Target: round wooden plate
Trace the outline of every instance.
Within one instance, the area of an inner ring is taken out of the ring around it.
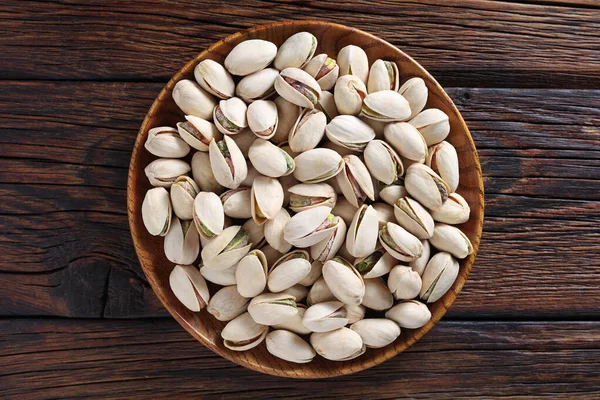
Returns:
[[[438,322],[453,302],[463,286],[473,265],[481,237],[484,213],[484,200],[482,174],[477,152],[468,128],[451,99],[431,75],[409,56],[385,41],[365,32],[338,24],[316,21],[285,21],[255,27],[232,35],[216,43],[189,62],[169,81],[152,105],[140,129],[131,158],[128,181],[128,216],[134,245],[142,267],[153,289],[161,301],[177,321],[195,338],[216,353],[240,365],[263,373],[292,378],[321,378],[345,375],[372,367],[399,354],[418,340]],[[318,38],[318,47],[315,54],[326,53],[334,58],[342,47],[352,44],[362,47],[366,52],[371,63],[380,58],[397,62],[403,83],[408,78],[417,76],[423,78],[429,90],[429,100],[426,108],[437,107],[449,115],[451,132],[447,140],[456,147],[460,162],[460,185],[457,191],[465,198],[471,208],[470,220],[460,227],[470,239],[475,249],[474,253],[460,262],[460,273],[452,288],[446,295],[431,306],[432,320],[423,327],[416,330],[403,330],[401,335],[393,344],[381,349],[369,349],[361,356],[348,362],[332,362],[317,356],[310,364],[296,364],[287,362],[270,355],[263,344],[247,352],[234,352],[224,347],[220,335],[224,323],[218,321],[205,311],[194,313],[185,308],[171,292],[168,277],[174,265],[165,258],[163,251],[163,238],[151,236],[144,227],[141,217],[141,205],[146,191],[151,187],[144,173],[144,167],[155,158],[143,148],[149,128],[160,126],[174,126],[178,122],[184,120],[184,116],[172,99],[171,93],[175,83],[182,79],[192,79],[195,66],[203,59],[211,59],[222,62],[231,49],[240,42],[249,39],[263,39],[271,41],[280,46],[290,35],[302,31],[309,31]]]

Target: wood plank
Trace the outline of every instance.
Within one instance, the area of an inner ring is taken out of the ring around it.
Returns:
[[[126,221],[125,193],[129,155],[142,117],[162,85],[157,83],[6,82],[0,89],[0,216],[0,226],[5,234],[0,237],[0,287],[4,288],[0,303],[1,315],[29,315],[91,317],[136,317],[166,314],[148,286],[135,256]],[[486,221],[482,245],[472,274],[448,318],[487,318],[541,316],[556,318],[596,317],[600,302],[599,288],[594,284],[600,265],[591,255],[600,253],[600,181],[595,173],[600,165],[600,90],[531,90],[453,88],[448,91],[457,102],[474,135],[482,161],[486,182]]]
[[[112,322],[83,320],[9,319],[0,321],[0,374],[3,384],[0,388],[0,397],[13,399],[70,398],[121,398],[149,395],[154,398],[177,396],[211,398],[229,397],[238,399],[277,398],[285,391],[287,399],[303,399],[309,392],[319,398],[388,398],[447,399],[478,397],[527,397],[588,398],[600,395],[600,350],[596,347],[600,337],[599,322],[475,322],[443,321],[411,349],[392,360],[366,371],[333,380],[300,381],[267,376],[237,366],[214,354],[195,341],[172,320],[147,320]]]
[[[443,85],[493,87],[563,87],[598,88],[600,81],[600,56],[597,3],[581,0],[577,2],[540,2],[452,1],[440,2],[435,0],[401,3],[378,0],[371,1],[281,2],[254,0],[222,2],[217,0],[198,2],[187,0],[166,3],[155,0],[122,4],[117,7],[105,0],[84,1],[26,2],[11,0],[4,2],[0,15],[0,52],[11,55],[0,62],[0,76],[6,79],[166,80],[188,60],[214,42],[240,30],[259,24],[288,19],[326,19],[355,27],[380,36],[404,50],[427,68]]]

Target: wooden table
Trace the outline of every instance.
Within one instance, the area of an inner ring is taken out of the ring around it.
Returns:
[[[380,0],[276,3],[272,1],[153,1],[119,2],[78,0],[46,2],[4,0],[0,9],[0,229],[0,396],[11,399],[145,396],[149,397],[328,398],[452,398],[510,396],[600,397],[600,4],[597,0],[495,1],[429,1],[398,3]],[[168,316],[146,282],[133,249],[126,218],[126,183],[129,158],[137,130],[151,102],[171,75],[193,56],[220,38],[256,24],[291,18],[318,18],[351,25],[382,37],[412,55],[446,87],[463,114],[477,143],[485,175],[486,217],[482,245],[470,279],[450,312],[425,338],[407,352],[375,368],[336,380],[296,381],[265,376],[231,364],[202,347]]]

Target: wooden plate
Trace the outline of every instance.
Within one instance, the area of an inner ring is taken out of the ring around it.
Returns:
[[[399,354],[418,340],[436,324],[451,305],[463,286],[473,265],[480,241],[483,223],[484,201],[482,175],[476,149],[468,129],[459,112],[450,98],[430,74],[409,56],[385,41],[365,32],[338,24],[316,21],[286,21],[259,26],[230,36],[220,41],[201,53],[183,67],[166,85],[152,105],[140,129],[131,158],[128,181],[128,215],[133,241],[142,267],[152,287],[164,305],[178,322],[193,336],[204,345],[223,357],[247,368],[273,375],[295,378],[320,378],[344,375],[370,368]],[[457,191],[465,198],[471,208],[471,219],[460,227],[470,239],[476,251],[466,259],[460,261],[460,273],[452,288],[446,295],[431,306],[432,318],[428,324],[418,330],[403,330],[401,335],[393,344],[381,349],[368,349],[365,354],[356,359],[345,362],[332,362],[319,357],[309,364],[293,364],[271,356],[263,345],[246,352],[235,352],[223,347],[220,333],[224,325],[205,311],[194,313],[186,309],[174,296],[169,287],[168,277],[174,265],[163,255],[163,238],[151,236],[145,229],[141,217],[141,206],[144,196],[150,185],[144,174],[144,167],[155,158],[143,148],[149,128],[160,126],[174,126],[185,117],[172,100],[171,93],[175,83],[182,79],[193,79],[193,68],[203,59],[211,59],[221,62],[234,46],[246,39],[265,39],[280,45],[291,35],[301,31],[312,32],[318,38],[318,47],[315,54],[326,53],[334,58],[342,47],[352,44],[362,47],[366,52],[371,63],[380,58],[397,62],[403,83],[407,78],[417,76],[424,79],[429,89],[429,97],[427,108],[435,107],[444,111],[450,118],[451,132],[447,140],[456,147],[460,162],[460,185]]]

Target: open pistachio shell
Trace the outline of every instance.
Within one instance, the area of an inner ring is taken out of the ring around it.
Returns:
[[[298,309],[294,297],[286,293],[265,293],[253,298],[248,307],[248,311],[255,322],[265,325],[276,325],[284,323],[297,315]]]
[[[262,293],[266,287],[267,275],[267,271],[268,267],[266,257],[259,249],[251,251],[239,261],[235,274],[237,285],[237,289],[240,295],[248,298],[252,298]]]
[[[266,338],[266,346],[268,351],[274,356],[293,363],[308,363],[312,361],[316,354],[312,347],[303,339],[294,333],[284,330],[276,330],[269,333]]]
[[[360,47],[353,45],[347,45],[340,50],[338,54],[337,59],[340,69],[340,75],[353,75],[358,77],[363,83],[367,82],[369,74],[369,65],[368,58],[364,50]]]
[[[307,297],[309,289],[308,288],[304,286],[299,284],[296,284],[284,290],[284,292],[295,297],[296,298],[296,302],[300,302],[304,300]]]
[[[321,88],[315,79],[303,70],[296,68],[286,68],[280,72],[280,76],[275,79],[275,88],[278,94],[290,102],[299,106],[312,109],[317,104],[321,94]]]
[[[213,115],[214,123],[218,130],[224,134],[230,135],[234,135],[239,133],[248,126],[247,115],[247,106],[242,100],[236,97],[225,100],[221,100],[214,110]]]
[[[384,225],[389,222],[395,222],[394,210],[393,207],[385,203],[377,202],[372,204],[373,208],[377,211],[377,216],[380,229]]]
[[[307,309],[305,305],[301,304],[297,304],[298,312],[296,315],[289,320],[283,323],[279,324],[273,326],[274,329],[280,329],[289,331],[295,333],[299,335],[306,335],[311,333],[311,330],[303,325],[302,320],[304,316]]]
[[[346,247],[349,253],[356,257],[364,257],[374,252],[376,248],[379,229],[379,223],[377,217],[377,213],[373,207],[369,205],[362,205],[356,212],[347,233],[346,240]]]
[[[379,187],[379,194],[380,198],[388,204],[392,206],[401,198],[409,194],[408,193],[405,188],[403,179],[402,179],[395,182],[390,185],[385,185],[380,182]]]
[[[339,67],[336,61],[323,53],[314,57],[304,66],[304,70],[312,76],[313,76],[320,86],[323,91],[332,89],[339,75]]]
[[[398,68],[395,62],[378,59],[373,63],[369,72],[367,87],[369,93],[374,93],[379,91],[388,90],[397,91],[399,87],[399,81],[400,81]]]
[[[201,263],[200,267],[200,271],[201,275],[205,278],[205,280],[221,286],[227,286],[236,285],[235,273],[237,269],[237,264],[231,267],[224,270],[216,270],[205,268]]]
[[[366,351],[366,347],[358,333],[346,327],[343,327],[336,330],[325,332],[315,332],[310,337],[310,342],[317,354],[329,360],[336,361],[345,361],[353,359],[362,355]]]
[[[187,122],[179,122],[177,125],[178,131],[181,136],[189,146],[201,151],[207,152],[210,141],[215,140],[221,140],[222,136],[213,123],[191,115],[186,115]]]
[[[388,223],[379,231],[379,239],[384,248],[395,258],[401,261],[411,261],[417,258],[422,254],[423,248],[422,243],[413,235],[398,225],[393,223]]]
[[[221,234],[206,244],[202,250],[201,256],[204,262],[204,267],[211,269],[224,270],[238,263],[249,251],[251,247],[248,233],[239,226],[232,226],[223,230]]]
[[[289,145],[293,152],[300,153],[315,148],[322,139],[325,133],[325,127],[327,123],[327,119],[324,113],[316,109],[304,109],[299,116],[295,124],[289,132]]]
[[[142,217],[144,225],[150,234],[154,236],[165,236],[169,230],[171,222],[172,210],[169,194],[165,188],[161,187],[149,189],[145,196],[142,205]]]
[[[148,132],[148,136],[144,146],[150,153],[159,157],[172,158],[180,158],[184,157],[189,153],[190,149],[189,145],[184,141],[175,128],[162,126],[150,129]]]
[[[374,278],[372,279],[364,279],[365,293],[361,304],[370,309],[380,311],[386,310],[393,306],[394,300],[392,295],[382,278]]]
[[[431,212],[431,215],[435,221],[450,224],[461,224],[468,221],[470,213],[470,207],[463,197],[457,193],[451,193],[439,209]]]
[[[262,174],[270,177],[275,178],[291,174],[295,168],[295,161],[285,151],[266,140],[262,139],[256,139],[250,148],[248,154],[250,160],[255,168]]]
[[[413,271],[416,271],[421,277],[427,264],[430,258],[431,252],[431,248],[430,244],[428,240],[422,240],[421,242],[423,247],[423,251],[421,255],[416,259],[409,262],[409,265]]]
[[[367,118],[385,122],[396,121],[402,121],[406,120],[410,117],[411,113],[410,107],[408,102],[402,95],[395,91],[391,90],[384,90],[369,94],[363,99],[363,103],[361,109],[361,115]]]
[[[275,80],[279,75],[279,71],[274,68],[267,68],[245,76],[237,85],[235,91],[237,96],[239,97],[247,103],[268,98],[275,93],[274,84]]]
[[[178,217],[173,217],[171,223],[170,229],[165,236],[164,243],[164,251],[168,260],[176,264],[189,265],[194,263],[200,251],[200,243],[197,230],[192,225],[193,221],[180,221]]]
[[[222,65],[215,61],[210,59],[204,59],[194,68],[194,75],[196,80],[201,87],[208,92],[221,99],[227,99],[232,97],[234,93],[235,85],[232,77]]]
[[[277,46],[268,41],[257,39],[243,41],[236,45],[230,52],[224,61],[225,67],[232,75],[245,76],[263,69],[273,61],[277,53]]]
[[[399,88],[398,92],[403,95],[410,105],[411,113],[409,118],[413,118],[421,112],[427,103],[428,95],[428,89],[423,79],[418,77],[409,79]]]
[[[171,199],[173,210],[178,217],[183,220],[188,220],[193,219],[193,206],[194,200],[199,191],[199,189],[193,179],[187,176],[180,176],[171,187],[170,190]]]
[[[392,147],[383,140],[371,140],[364,149],[364,157],[366,165],[373,177],[379,181],[389,185],[398,180],[404,173],[403,165],[400,157]]]
[[[251,317],[249,313],[245,312],[229,322],[222,330],[221,335],[224,341],[224,346],[235,351],[245,351],[253,348],[259,345],[266,337],[268,333],[268,326],[257,324]]]
[[[355,260],[354,267],[362,274],[364,279],[371,279],[383,276],[391,271],[397,261],[388,253],[384,249],[380,247],[370,254],[364,257],[358,258]]]
[[[216,105],[216,102],[213,96],[200,87],[197,83],[190,80],[185,79],[176,83],[173,89],[172,95],[173,99],[179,108],[187,115],[192,115],[207,120],[212,119],[213,110]]]
[[[392,343],[400,336],[401,330],[399,326],[394,321],[384,318],[371,318],[367,319],[364,319],[353,324],[350,328],[361,336],[364,344],[369,348],[382,348]]]
[[[366,312],[366,307],[365,307],[361,305],[345,305],[347,312],[348,324],[353,324],[363,319],[364,319]]]
[[[302,110],[299,106],[288,101],[284,98],[279,96],[273,101],[276,103],[278,111],[278,117],[279,121],[278,128],[275,134],[270,140],[275,143],[280,143],[288,140],[290,130],[295,124]]]
[[[353,151],[363,151],[369,142],[375,138],[375,132],[365,123],[358,118],[350,115],[340,115],[336,117],[326,126],[325,131],[328,139],[337,144]]]
[[[401,156],[416,161],[424,159],[427,157],[428,151],[427,145],[424,139],[417,129],[408,123],[404,122],[395,122],[387,125],[384,130],[385,139],[397,152]]]
[[[161,187],[170,187],[177,179],[179,177],[188,173],[191,169],[188,163],[182,160],[174,159],[159,158],[147,165],[144,171],[151,185]]]
[[[274,61],[274,66],[279,70],[283,70],[290,67],[301,68],[305,66],[313,56],[317,46],[317,40],[315,36],[308,32],[299,32],[289,37],[279,48]]]
[[[329,288],[322,275],[314,283],[309,292],[306,300],[309,306],[323,302],[337,300]]]
[[[337,199],[337,195],[332,187],[325,183],[310,184],[300,183],[289,188],[290,198],[289,206],[292,211],[299,212],[320,206],[327,206],[331,208],[335,206]]]
[[[206,238],[211,238],[222,233],[224,225],[224,220],[225,216],[220,198],[215,193],[209,192],[200,192],[196,197],[193,203],[193,219],[196,227],[200,235]]]
[[[247,219],[252,217],[251,208],[251,188],[245,187],[240,187],[238,188],[229,190],[221,194],[220,199],[223,205],[224,212],[228,217],[240,219]]]
[[[343,158],[344,163],[344,167],[341,172],[336,177],[337,181],[344,196],[351,204],[358,207],[368,199],[374,200],[374,191],[372,178],[367,168],[361,160],[356,155],[348,155]]]
[[[201,275],[196,267],[189,265],[176,265],[169,276],[169,281],[171,289],[179,301],[187,308],[192,311],[197,312],[204,308],[210,300],[210,294],[208,288],[204,279]]]
[[[365,291],[365,285],[362,277],[354,267],[347,261],[340,257],[336,257],[328,261],[323,266],[323,276],[328,287],[337,299],[346,304],[351,304],[356,305],[361,304]]]
[[[390,272],[387,283],[389,290],[397,300],[408,300],[416,298],[419,294],[421,290],[422,284],[421,278],[418,272],[407,266],[401,265],[396,265]]]
[[[337,175],[343,169],[344,165],[342,158],[338,153],[332,150],[324,148],[316,148],[302,153],[294,159],[295,164],[294,177],[300,181],[306,183],[317,183],[325,181]]]
[[[469,239],[459,228],[449,225],[441,223],[436,223],[432,237],[429,239],[431,244],[432,245],[439,250],[448,252],[457,258],[462,259],[473,253],[474,249]]]
[[[230,321],[247,311],[249,300],[238,293],[237,287],[234,285],[222,288],[213,295],[208,304],[207,311],[220,321]]]
[[[336,216],[334,219],[333,224],[337,227],[332,231],[331,231],[328,237],[317,243],[311,246],[311,255],[313,259],[323,262],[325,262],[333,258],[338,252],[344,244],[347,229],[344,220]]]
[[[444,140],[449,135],[450,129],[449,116],[440,110],[435,108],[430,108],[421,112],[410,120],[409,123],[415,127],[421,134],[425,140],[428,146],[432,146]]]
[[[252,219],[248,219],[242,226],[248,233],[250,242],[252,243],[252,249],[256,249],[260,248],[266,244],[265,236],[264,231],[265,225],[258,224]]]
[[[302,279],[306,277],[310,271],[311,267],[311,263],[309,261],[309,256],[307,252],[303,250],[295,250],[284,255],[273,264],[269,269],[269,275],[267,281],[267,285],[270,291],[274,293],[283,291],[299,283]]]
[[[222,140],[218,142],[214,140],[210,142],[209,149],[210,164],[216,181],[223,186],[232,189],[238,188],[247,175],[247,166],[245,158],[237,145],[229,136],[225,135]]]
[[[448,252],[440,252],[433,256],[427,265],[423,274],[423,282],[420,294],[420,298],[428,303],[433,303],[439,299],[450,289],[457,277],[459,272],[459,264]]]
[[[251,191],[251,209],[252,217],[257,224],[263,224],[268,220],[274,218],[282,207],[284,196],[283,189],[277,179],[263,176],[259,176],[255,178]]]
[[[398,201],[394,206],[394,214],[398,224],[420,239],[428,239],[432,236],[434,228],[434,222],[430,214],[423,206],[413,199],[409,197],[405,197],[398,200]]]
[[[353,75],[345,75],[338,78],[334,87],[334,99],[337,110],[340,114],[357,116],[361,111],[363,100],[367,95],[367,90],[364,83],[357,77]]]
[[[415,300],[407,300],[399,303],[386,312],[385,317],[397,323],[401,328],[416,329],[425,325],[431,318],[431,312],[425,304]]]
[[[284,230],[287,223],[291,218],[288,212],[285,208],[281,208],[274,218],[267,220],[264,226],[264,232],[267,243],[276,250],[281,253],[288,253],[293,246],[284,239]]]
[[[409,194],[416,200],[425,207],[433,211],[438,210],[447,199],[450,191],[447,183],[429,167],[423,164],[412,164],[407,170],[405,177],[405,187]]]
[[[303,324],[313,332],[328,332],[342,327],[348,324],[347,313],[346,309],[343,303],[338,301],[330,301],[328,302],[319,303],[309,307],[304,314]]]
[[[213,192],[218,194],[222,192],[223,188],[217,181],[214,176],[210,163],[210,158],[208,153],[200,152],[195,152],[192,158],[191,165],[193,178],[201,191]]]
[[[448,185],[451,192],[453,192],[458,188],[459,182],[459,165],[458,156],[455,148],[450,143],[443,141],[438,144],[430,148],[425,163],[441,177]]]
[[[321,206],[297,213],[287,223],[284,230],[284,240],[294,246],[302,248],[309,247],[328,237],[333,230],[336,229],[335,218],[330,212],[331,207]]]
[[[321,277],[322,271],[322,267],[323,263],[321,261],[315,260],[311,263],[311,270],[308,275],[299,282],[300,285],[307,286],[311,286]]]
[[[316,108],[323,112],[326,115],[327,121],[331,121],[334,118],[339,115],[339,112],[336,105],[334,96],[331,92],[327,91],[322,91],[321,96],[317,105],[316,104]]]
[[[249,105],[247,111],[247,118],[249,127],[256,136],[263,139],[269,139],[275,135],[278,125],[278,113],[276,105],[274,102],[265,100],[257,100]]]

